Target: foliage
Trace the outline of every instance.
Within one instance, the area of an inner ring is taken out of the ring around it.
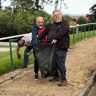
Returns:
[[[96,9],[95,10],[96,4],[92,5],[94,6],[90,6],[92,7],[89,9],[92,14],[94,14]]]
[[[88,23],[92,23],[95,22],[95,19],[93,15],[92,14],[89,18]]]
[[[78,31],[78,33],[70,34],[70,44],[73,45],[78,42],[79,42],[84,39],[87,38],[89,38],[93,36],[96,36],[96,30],[88,31],[90,30],[83,32],[82,31]]]
[[[63,18],[69,22],[74,20],[68,15],[64,15]]]
[[[47,23],[51,22],[52,18],[51,15],[50,15],[44,11],[36,11],[32,12],[28,11],[22,12],[18,12],[14,14],[11,10],[7,9],[8,10],[0,11],[0,27],[1,25],[0,30],[0,37],[3,37],[15,35],[27,33],[31,32],[32,28],[32,23],[33,25],[34,20],[37,16],[41,16],[44,17],[45,22]]]
[[[0,75],[1,75],[8,72],[11,71],[12,68],[11,68],[12,67],[10,63],[10,54],[9,51],[8,52],[2,52],[2,55],[0,55]],[[14,69],[21,68],[23,64],[23,59],[24,59],[23,56],[24,54],[25,47],[22,48],[22,50],[20,50],[20,54],[21,54],[21,59],[18,59],[16,55],[16,50],[14,50],[12,51],[12,55],[13,55],[13,63],[14,65],[13,66],[14,66]],[[34,57],[33,54],[29,56],[29,64],[32,64],[33,63]],[[14,48],[15,49],[15,47]],[[8,47],[7,47],[8,48]],[[12,48],[13,48],[13,47]]]
[[[91,23],[92,22],[96,22],[96,4],[94,4],[89,10],[91,14],[87,14],[87,17],[89,17],[89,22]]]
[[[14,17],[12,16],[12,14],[8,14],[9,13],[3,12],[3,11],[0,11],[0,25],[1,27],[0,27],[0,38],[3,34],[4,36],[8,36],[9,34],[15,34],[15,30],[11,30],[14,29],[13,20],[14,20]],[[10,18],[10,17],[12,17]],[[12,19],[13,18],[13,19]]]
[[[32,23],[33,25],[34,20],[37,16],[41,16],[44,17],[45,22],[47,23],[51,22],[52,18],[51,15],[50,15],[44,11],[42,11],[44,6],[42,5],[44,4],[51,3],[52,0],[46,1],[48,0],[41,0],[41,2],[40,4],[40,0],[9,0],[11,1],[11,5],[7,7],[5,7],[5,10],[3,9],[0,10],[0,27],[1,25],[0,30],[0,37],[3,37],[15,35],[26,33],[27,33],[31,32],[32,28]]]
[[[11,2],[11,6],[9,7],[13,7],[14,12],[23,11],[32,11],[30,12],[38,10],[43,10],[46,5],[48,4],[52,4],[53,2],[53,0],[10,0]]]
[[[87,20],[86,22],[86,19],[83,18],[85,17],[79,17],[78,21],[77,19],[77,24],[86,24]]]
[[[13,6],[14,13],[21,12],[29,11],[32,12],[33,10],[37,10],[41,9],[41,6],[39,4],[39,0],[16,0],[12,2],[12,6]]]

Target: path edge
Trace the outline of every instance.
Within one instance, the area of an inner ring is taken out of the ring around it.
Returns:
[[[85,85],[80,91],[77,96],[87,96],[89,92],[96,80],[96,71],[94,71],[92,75],[88,81],[87,81]]]

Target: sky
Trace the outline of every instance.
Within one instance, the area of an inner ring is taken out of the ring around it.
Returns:
[[[64,2],[63,1],[61,11],[63,14],[72,15],[83,15],[90,14],[90,10],[89,12],[90,7],[92,7],[95,3],[96,5],[96,0],[63,0]],[[50,5],[46,5],[44,9],[47,13],[52,14],[52,12],[55,8],[54,9],[54,4]],[[2,4],[5,6],[7,6],[11,3],[9,1],[11,0],[5,0],[7,1]],[[64,8],[64,4],[66,3],[66,5]],[[60,9],[60,6],[58,6],[58,9]]]

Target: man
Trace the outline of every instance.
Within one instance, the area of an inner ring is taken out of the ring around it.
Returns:
[[[36,44],[38,44],[37,37],[45,30],[45,26],[43,17],[39,16],[37,17],[35,22],[36,22],[36,24],[34,23],[32,30],[32,41],[31,42],[33,46]],[[35,74],[34,79],[37,80],[38,80],[38,74],[39,68],[38,63],[36,59],[35,54],[34,55],[34,70]],[[46,37],[44,37],[39,41],[42,42],[46,42]],[[34,49],[33,52],[34,54]]]
[[[33,48],[31,44],[31,40],[32,40],[32,33],[25,34],[18,42],[17,50],[16,51],[17,52],[17,56],[18,58],[21,58],[21,56],[19,52],[21,47],[26,46],[25,51],[24,51],[24,62],[23,62],[23,68],[27,68],[27,64],[28,64],[28,57],[30,54],[31,53],[30,51],[31,51],[32,48]],[[30,52],[30,53],[29,53]]]
[[[70,40],[69,35],[69,24],[67,23],[68,22],[62,19],[62,15],[60,11],[59,10],[55,10],[54,12],[53,10],[53,23],[48,25],[46,28],[47,29],[38,36],[38,40],[42,39],[43,37],[47,35],[47,42],[50,42],[52,44],[56,44],[56,66],[61,76],[60,83],[58,83],[58,86],[64,86],[68,84],[66,76],[66,68],[65,63],[68,49],[70,44],[69,45]],[[54,75],[54,79],[53,77],[50,81],[49,79],[50,82],[55,81],[59,80],[58,79],[58,76]]]

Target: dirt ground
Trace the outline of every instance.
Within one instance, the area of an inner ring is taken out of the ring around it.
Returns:
[[[47,81],[52,77],[45,78],[41,78],[40,73],[39,76],[39,80],[34,80],[34,78],[33,65],[27,67],[29,68],[25,69],[22,69],[22,72],[20,73],[13,79],[8,80],[0,84],[0,96],[75,96],[79,93],[80,89],[82,89],[87,81],[91,76],[94,71],[95,69],[96,71],[96,38],[94,37],[95,38],[86,39],[78,43],[71,47],[70,47],[68,52],[66,64],[67,68],[68,78],[69,85],[62,87],[57,86],[58,84],[58,82],[51,82]]]

